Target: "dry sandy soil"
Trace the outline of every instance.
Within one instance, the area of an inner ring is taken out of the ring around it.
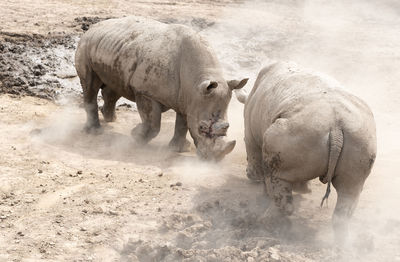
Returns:
[[[398,86],[400,79],[400,5],[395,1],[337,1],[333,2],[296,0],[243,2],[239,1],[115,1],[19,0],[0,3],[0,161],[0,261],[400,261],[400,178],[398,174],[400,151],[400,141],[397,137],[400,132],[400,93]],[[174,112],[164,113],[161,134],[146,147],[138,147],[130,136],[130,131],[140,120],[134,105],[122,101],[117,111],[117,122],[103,124],[104,132],[95,136],[81,132],[86,117],[81,106],[81,93],[73,65],[73,54],[79,37],[91,24],[110,17],[119,17],[130,14],[146,16],[167,22],[183,23],[196,29],[210,41],[222,62],[227,76],[250,76],[249,90],[261,65],[275,59],[290,60],[334,76],[350,91],[361,97],[371,106],[376,118],[378,135],[378,157],[371,175],[367,181],[352,223],[348,244],[340,248],[334,243],[330,219],[335,203],[335,192],[331,194],[328,207],[318,208],[326,187],[316,181],[311,182],[312,194],[295,195],[296,211],[290,218],[292,226],[283,230],[263,217],[269,201],[264,194],[263,185],[250,183],[245,176],[246,159],[243,141],[242,105],[232,99],[229,114],[231,124],[229,136],[238,140],[235,150],[219,164],[201,163],[193,152],[181,154],[170,152],[166,146],[173,133]]]

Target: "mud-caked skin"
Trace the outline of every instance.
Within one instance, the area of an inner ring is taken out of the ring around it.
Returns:
[[[161,114],[171,108],[176,111],[175,133],[169,145],[176,151],[187,151],[191,143],[185,138],[188,130],[194,141],[198,153],[202,158],[218,160],[234,149],[235,141],[226,142],[223,138],[226,134],[228,128],[227,117],[227,109],[231,96],[232,90],[241,88],[246,84],[247,79],[240,81],[235,80],[227,81],[223,78],[222,69],[213,51],[207,42],[195,32],[189,28],[181,25],[170,25],[139,17],[127,17],[119,19],[110,19],[94,25],[83,35],[78,45],[75,57],[76,68],[83,90],[85,109],[87,113],[87,121],[85,129],[89,131],[95,130],[100,127],[98,112],[97,95],[101,88],[104,101],[104,105],[101,110],[105,121],[115,121],[115,104],[120,97],[124,97],[136,103],[142,122],[132,130],[132,134],[139,143],[147,143],[159,133],[160,129]]]
[[[293,203],[292,190],[308,191],[304,184],[311,179],[318,178],[324,183],[332,183],[338,194],[337,202],[333,217],[333,225],[338,233],[346,228],[346,220],[351,217],[355,208],[364,183],[370,172],[376,156],[376,135],[374,117],[367,105],[360,99],[343,90],[336,81],[326,76],[309,71],[299,69],[295,64],[278,62],[270,65],[261,70],[253,88],[248,96],[242,91],[237,92],[238,100],[245,103],[244,117],[245,125],[245,139],[248,163],[247,175],[250,179],[265,182],[266,190],[282,213],[290,215],[293,211]]]

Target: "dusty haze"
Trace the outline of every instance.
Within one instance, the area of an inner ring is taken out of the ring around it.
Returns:
[[[246,1],[181,1],[174,4],[166,1],[118,2],[84,1],[79,5],[61,1],[2,3],[5,20],[0,28],[2,32],[40,33],[65,31],[65,35],[71,36],[70,48],[56,44],[38,50],[47,54],[58,63],[43,76],[60,80],[57,102],[18,95],[1,95],[0,142],[0,248],[0,260],[8,261],[12,259],[102,261],[221,261],[400,261],[400,228],[398,160],[400,156],[400,141],[396,136],[400,131],[400,91],[397,86],[400,81],[400,5],[395,1]],[[135,108],[126,105],[118,107],[116,123],[103,124],[104,132],[96,137],[81,133],[85,118],[84,110],[80,106],[80,86],[75,76],[65,78],[51,72],[64,71],[71,75],[73,50],[81,30],[74,18],[83,16],[104,18],[129,14],[141,15],[192,26],[211,43],[223,65],[227,78],[251,78],[245,89],[250,90],[260,68],[274,60],[289,60],[336,78],[347,90],[365,100],[371,107],[377,123],[378,153],[373,171],[367,180],[351,225],[349,244],[342,250],[334,245],[330,221],[336,199],[335,191],[331,194],[328,207],[318,208],[326,187],[317,181],[312,181],[312,194],[295,195],[296,210],[292,218],[292,228],[286,232],[277,232],[274,225],[262,219],[268,203],[261,185],[251,183],[245,176],[246,160],[243,138],[243,107],[233,96],[229,112],[230,127],[228,136],[237,140],[236,149],[219,164],[200,163],[193,152],[178,155],[165,148],[173,134],[174,112],[164,113],[160,135],[146,147],[138,147],[130,137],[130,130],[141,120]],[[64,17],[32,15],[34,5],[41,14],[53,9],[55,14],[65,13]],[[34,52],[26,54],[26,60],[46,63],[44,58]],[[53,87],[43,82],[43,92]],[[5,41],[5,55],[10,42]]]

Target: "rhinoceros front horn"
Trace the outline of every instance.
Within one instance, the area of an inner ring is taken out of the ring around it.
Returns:
[[[236,141],[234,140],[232,141],[231,141],[227,143],[226,144],[224,150],[223,148],[222,156],[224,156],[230,153],[234,148],[236,144]]]

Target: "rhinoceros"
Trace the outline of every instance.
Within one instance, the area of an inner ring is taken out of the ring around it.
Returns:
[[[207,41],[192,29],[182,25],[166,24],[156,21],[133,16],[123,18],[106,20],[92,26],[80,39],[75,56],[75,65],[83,89],[84,107],[87,114],[85,129],[89,132],[100,127],[98,112],[97,95],[100,88],[104,101],[104,105],[101,111],[105,121],[115,121],[115,106],[118,99],[123,97],[136,103],[142,122],[135,127],[131,133],[134,138],[145,145],[160,132],[161,113],[173,108],[176,113],[175,129],[173,138],[168,145],[173,149],[180,152],[189,150],[190,142],[185,138],[188,130],[194,141],[199,156],[205,159],[219,160],[234,149],[235,141],[226,142],[223,137],[226,136],[229,125],[227,121],[227,108],[232,95],[232,90],[242,88],[249,79],[226,81],[223,76],[222,68],[214,52]]]
[[[322,183],[327,183],[327,190],[322,202],[329,196],[331,182],[336,189],[338,196],[333,216],[333,225],[336,232],[345,232],[346,222],[352,215],[357,203],[365,181],[370,172],[376,157],[376,135],[374,117],[366,103],[357,97],[345,91],[337,81],[325,75],[306,69],[299,68],[296,64],[288,62],[274,62],[262,69],[259,73],[253,88],[249,94],[240,89],[236,93],[238,100],[245,104],[244,110],[245,140],[248,165],[246,171],[249,179],[264,182],[267,194],[272,198],[281,215],[291,215],[294,209],[293,204],[292,190],[299,184],[303,184],[315,178],[319,178]]]

